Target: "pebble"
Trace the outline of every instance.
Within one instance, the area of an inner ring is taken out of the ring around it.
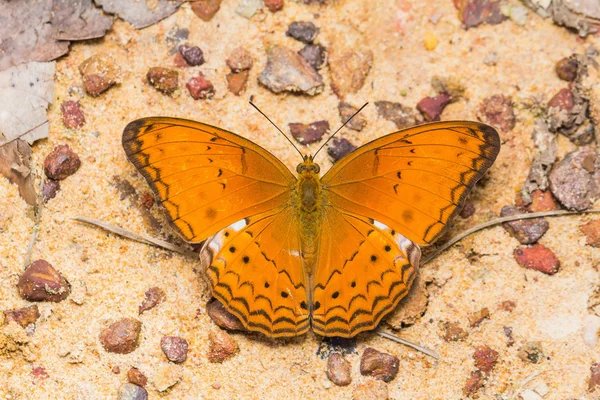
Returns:
[[[39,259],[30,264],[20,276],[17,286],[20,296],[24,299],[30,301],[42,301],[59,302],[67,298],[70,292],[70,285],[66,279],[49,263],[43,259]]]
[[[148,393],[146,389],[137,385],[130,383],[125,383],[120,386],[118,393],[118,400],[148,400]]]
[[[209,345],[208,360],[212,363],[221,363],[229,358],[233,357],[239,350],[239,347],[237,343],[230,334],[220,329],[218,330],[214,330],[209,333]]]
[[[595,247],[600,247],[600,219],[598,220],[593,220],[581,226],[580,227],[581,232],[585,235],[586,239],[586,244]]]
[[[568,88],[563,88],[548,101],[548,108],[558,108],[559,110],[563,110],[569,112],[572,110],[575,105],[575,103],[572,91]]]
[[[590,148],[583,148],[567,154],[562,160],[555,164],[549,175],[550,187],[552,193],[557,200],[566,208],[580,211],[588,209],[592,205],[592,201],[596,196],[599,185],[600,175],[596,170],[597,152]]]
[[[338,109],[340,117],[343,124],[358,111],[358,108],[351,105],[351,104],[344,102],[340,102],[338,105]],[[350,129],[357,131],[361,131],[366,125],[366,121],[363,115],[359,113],[352,118],[345,126]]]
[[[489,53],[484,57],[483,63],[489,66],[494,66],[496,65],[499,58],[498,55],[498,53],[494,51],[493,51]]]
[[[388,385],[384,382],[380,380],[369,380],[365,382],[360,384],[355,387],[352,393],[352,400],[386,400],[389,398]]]
[[[351,364],[339,353],[334,353],[329,356],[326,370],[327,376],[335,385],[340,386],[346,386],[350,384],[352,380],[351,375]]]
[[[147,383],[147,377],[137,368],[133,367],[128,370],[127,374],[127,378],[130,383],[143,387],[145,387]]]
[[[83,126],[85,122],[85,117],[79,101],[69,100],[63,102],[61,106],[62,119],[64,126],[70,129],[77,129]]]
[[[57,145],[48,155],[44,161],[44,170],[45,174],[49,179],[58,180],[62,180],[75,173],[81,167],[81,162],[77,154],[72,151],[68,145]]]
[[[244,326],[238,318],[234,315],[229,312],[218,300],[213,298],[208,302],[206,306],[207,314],[216,325],[222,328],[229,330],[234,330],[242,331],[246,330]]]
[[[245,90],[246,86],[249,76],[249,70],[245,70],[240,72],[232,72],[226,75],[226,78],[228,86],[228,90],[235,95],[238,96]]]
[[[188,65],[193,66],[197,66],[201,65],[205,63],[203,52],[198,46],[194,46],[180,45],[179,47],[179,51]]]
[[[32,374],[34,378],[38,381],[48,379],[49,375],[45,369],[42,366],[32,367]]]
[[[466,331],[462,328],[458,322],[451,323],[447,322],[442,323],[443,334],[442,338],[447,342],[454,341],[461,341],[465,339],[468,335]]]
[[[161,349],[168,359],[170,361],[177,363],[182,363],[186,360],[188,351],[188,342],[184,339],[179,337],[173,336],[166,336],[161,339]]]
[[[257,12],[263,8],[263,0],[240,0],[239,4],[235,10],[236,13],[241,16],[248,19],[252,18]]]
[[[179,365],[170,363],[166,363],[155,367],[154,373],[152,376],[152,383],[158,392],[163,392],[167,390],[175,385],[180,382],[183,376],[183,367]]]
[[[490,318],[489,308],[485,307],[469,315],[468,319],[469,319],[470,326],[473,328],[478,326],[485,320]]]
[[[531,341],[527,342],[520,347],[517,354],[519,358],[525,361],[530,362],[535,364],[539,363],[543,360],[544,356],[543,348],[542,347],[541,342],[537,341]]]
[[[162,67],[153,67],[148,70],[147,75],[147,79],[150,84],[157,90],[166,94],[170,94],[174,92],[178,87],[178,72],[174,70]]]
[[[30,325],[35,324],[40,316],[39,308],[36,304],[31,306],[18,309],[5,310],[4,314],[7,321],[12,321],[24,328],[26,328]]]
[[[420,111],[424,118],[428,122],[435,121],[439,121],[442,113],[445,107],[451,102],[452,98],[448,93],[442,93],[437,96],[431,97],[426,97],[419,101],[416,107]]]
[[[487,374],[491,372],[495,365],[498,359],[499,353],[486,345],[482,346],[479,346],[474,353],[473,356],[475,366],[481,371]]]
[[[386,382],[389,382],[395,378],[398,372],[399,366],[399,359],[392,355],[380,352],[370,347],[365,349],[361,358],[360,369],[361,374],[367,376],[371,376],[376,379],[380,379]]]
[[[309,44],[313,43],[314,40],[319,32],[319,28],[316,27],[313,22],[307,21],[294,21],[289,25],[287,30],[286,35],[304,43]]]
[[[251,69],[253,65],[253,60],[251,55],[244,47],[238,47],[233,50],[229,57],[226,59],[226,63],[230,69],[234,72],[239,72],[245,70]]]
[[[284,0],[262,0],[264,1],[264,5],[268,8],[270,12],[274,13],[283,9],[284,4]]]
[[[191,8],[195,15],[202,19],[204,21],[210,21],[217,12],[219,11],[222,0],[198,0],[190,2]]]
[[[147,191],[143,193],[142,194],[140,200],[141,205],[147,210],[151,209],[155,202],[154,196],[153,196],[152,192]]]
[[[590,378],[588,382],[588,391],[591,392],[595,391],[597,387],[600,387],[600,363],[593,363],[590,369],[591,375],[590,373]]]
[[[192,78],[185,84],[188,90],[190,95],[194,100],[203,99],[208,99],[213,97],[215,93],[214,87],[212,83],[204,77],[203,73],[199,72],[197,77]]]
[[[101,342],[105,350],[112,353],[125,354],[131,353],[133,351],[139,346],[142,323],[136,319],[130,318],[124,318],[112,324],[101,332],[100,337]]]
[[[294,138],[297,141],[302,144],[307,145],[321,140],[324,134],[328,133],[330,129],[329,121],[321,120],[309,124],[297,123],[289,123],[288,125],[291,133]]]
[[[416,115],[412,108],[406,107],[399,103],[387,101],[376,101],[375,104],[377,110],[378,116],[387,120],[394,122],[398,129],[402,129],[419,124]]]
[[[85,89],[88,94],[95,97],[101,94],[120,81],[120,70],[115,64],[114,60],[107,54],[99,53],[87,59],[79,65],[79,70],[82,77]]]
[[[139,313],[140,315],[149,310],[155,307],[166,299],[166,294],[161,288],[157,287],[152,287],[145,292],[145,298],[139,307]]]
[[[348,94],[355,93],[363,87],[373,62],[373,52],[369,49],[356,50],[336,51],[330,54],[328,65],[330,69],[331,85],[334,92],[340,99],[344,99]]]
[[[549,223],[543,218],[535,218],[531,219],[525,219],[502,223],[502,225],[507,232],[518,240],[522,244],[532,244],[537,242],[546,232],[549,228]],[[514,206],[509,205],[502,208],[500,216],[503,217],[524,214],[524,210]]]
[[[477,391],[483,387],[484,381],[484,376],[481,371],[477,370],[472,372],[463,388],[463,394],[468,397],[473,396]]]
[[[583,326],[582,333],[583,341],[590,349],[594,349],[598,343],[598,338],[600,331],[600,318],[595,315],[586,315],[583,321]]]
[[[503,326],[503,331],[508,340],[507,343],[507,347],[512,347],[514,344],[515,343],[513,335],[513,331],[512,327],[507,326]]]
[[[45,180],[42,189],[42,195],[45,202],[56,197],[57,194],[60,189],[60,181],[48,179],[49,180]]]
[[[178,68],[184,68],[188,67],[188,63],[185,60],[180,52],[177,52],[173,60],[173,64]]]
[[[468,29],[484,23],[487,24],[498,24],[505,20],[506,16],[502,13],[501,6],[504,3],[499,0],[455,0],[454,3],[459,12],[459,17],[465,28]]]
[[[502,302],[501,302],[499,306],[500,309],[507,312],[513,312],[517,305],[515,301],[510,300],[506,300]]]
[[[334,138],[328,146],[327,148],[327,152],[334,162],[336,162],[349,153],[356,149],[356,146],[351,143],[351,142],[344,138]]]
[[[323,79],[307,61],[295,52],[283,46],[274,46],[268,50],[267,57],[267,63],[264,69],[260,74],[258,78],[259,82],[275,93],[280,93],[285,91],[292,92],[301,92],[312,96],[321,92],[324,86]]]
[[[464,204],[462,209],[460,210],[459,215],[461,218],[466,219],[471,217],[475,213],[476,209],[474,203],[468,200],[464,202]]]
[[[437,37],[433,32],[429,30],[425,32],[423,40],[424,46],[427,51],[433,51],[437,47],[439,43],[439,39]]]
[[[483,122],[498,128],[504,132],[508,132],[514,128],[516,121],[512,103],[509,97],[501,95],[494,95],[484,99],[478,110],[478,118]]]
[[[531,247],[519,248],[514,251],[515,258],[518,264],[522,267],[539,271],[549,275],[552,275],[559,271],[560,264],[554,253],[552,251],[541,244],[536,244]]]
[[[325,47],[319,44],[307,44],[297,53],[302,57],[315,69],[320,69],[324,65],[327,60],[327,51]]]
[[[579,66],[579,62],[575,56],[571,56],[562,59],[557,62],[555,68],[556,73],[560,79],[569,82],[573,82],[577,77]]]
[[[550,191],[543,191],[539,189],[535,189],[531,194],[531,198],[532,202],[527,206],[527,210],[531,212],[542,212],[558,210],[561,208],[556,202]]]

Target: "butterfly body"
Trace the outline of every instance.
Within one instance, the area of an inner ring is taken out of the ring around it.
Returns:
[[[419,266],[420,252],[418,245],[433,242],[460,207],[469,191],[493,162],[500,148],[498,133],[489,126],[475,122],[451,121],[422,125],[382,137],[359,148],[342,159],[323,175],[311,156],[305,156],[294,175],[271,153],[245,138],[212,126],[193,121],[163,117],[152,117],[133,121],[124,129],[123,145],[128,157],[152,187],[172,222],[186,240],[193,243],[204,242],[200,255],[213,295],[250,330],[272,337],[298,336],[311,329],[319,335],[350,337],[375,327],[409,291]]]

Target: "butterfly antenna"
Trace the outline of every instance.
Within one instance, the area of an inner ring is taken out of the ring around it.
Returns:
[[[313,158],[316,158],[317,155],[334,136],[347,124],[363,109],[368,105],[368,102],[361,107],[336,130],[321,146],[314,155]]]
[[[264,117],[281,133],[301,156],[304,160],[304,156],[302,153],[295,145],[279,127],[267,116],[251,101],[249,103]]]

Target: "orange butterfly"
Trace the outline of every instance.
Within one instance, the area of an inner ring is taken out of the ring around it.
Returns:
[[[273,155],[253,142],[233,133],[195,121],[164,117],[151,117],[133,121],[123,130],[123,146],[129,159],[144,176],[166,209],[173,224],[189,243],[205,241],[200,255],[214,296],[251,331],[258,331],[270,337],[296,336],[306,333],[311,326],[318,335],[352,337],[363,331],[374,329],[408,292],[417,272],[421,254],[418,245],[433,243],[449,220],[461,207],[469,191],[493,163],[500,149],[499,134],[490,126],[475,122],[436,122],[398,131],[368,143],[343,158],[322,176],[312,156],[304,156],[294,175]]]

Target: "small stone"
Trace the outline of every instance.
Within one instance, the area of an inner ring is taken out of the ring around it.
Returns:
[[[543,218],[536,218],[532,219],[525,219],[507,222],[502,223],[504,228],[510,235],[514,237],[522,244],[532,244],[537,242],[546,232],[549,228],[549,223]],[[514,206],[509,205],[502,208],[500,216],[505,217],[524,214],[524,211]]]
[[[325,47],[319,44],[307,44],[297,53],[302,57],[315,69],[320,69],[324,65],[327,60],[327,51]]]
[[[245,70],[240,72],[234,72],[227,74],[226,78],[228,86],[228,90],[235,95],[238,96],[245,90],[247,82],[249,75],[249,70]]]
[[[327,151],[329,155],[333,160],[333,162],[336,162],[343,157],[351,152],[357,148],[351,142],[344,138],[334,138],[331,142],[331,144],[327,147]]]
[[[306,145],[316,142],[321,140],[321,139],[325,133],[329,132],[330,128],[328,121],[317,121],[309,124],[297,123],[289,123],[288,125],[291,133],[294,138],[300,143]]]
[[[203,55],[203,51],[197,46],[179,45],[179,51],[188,65],[193,66],[198,66],[204,64],[205,62]]]
[[[229,358],[233,357],[239,350],[237,342],[226,332],[220,329],[209,332],[209,345],[208,360],[212,363],[221,363]]]
[[[307,44],[311,44],[314,40],[318,34],[319,30],[312,22],[308,21],[293,21],[289,26],[286,35]]]
[[[508,326],[504,326],[503,329],[503,331],[506,337],[508,338],[507,347],[511,347],[515,343],[512,333],[513,335],[513,330],[512,328]]]
[[[554,199],[550,191],[544,191],[537,189],[531,193],[531,198],[532,202],[527,206],[527,210],[531,212],[544,212],[558,210],[561,208]]]
[[[498,24],[505,20],[506,16],[502,13],[501,8],[502,2],[499,0],[453,0],[454,4],[459,12],[459,18],[466,29],[468,29],[479,25],[483,23],[488,24]]]
[[[548,275],[552,275],[559,271],[560,264],[554,253],[552,251],[541,244],[536,244],[532,246],[524,248],[519,248],[514,251],[515,258],[518,264],[522,267],[539,271]]]
[[[284,4],[284,0],[264,0],[264,5],[268,8],[270,12],[274,13],[283,9]]]
[[[161,288],[157,287],[152,287],[145,292],[145,298],[142,303],[139,307],[139,313],[140,315],[145,312],[155,307],[164,301],[166,297],[165,292]]]
[[[141,205],[147,210],[151,209],[155,202],[154,197],[152,193],[148,191],[142,193],[140,200]]]
[[[147,79],[150,84],[156,89],[166,94],[170,94],[174,92],[178,87],[178,72],[167,68],[159,67],[151,67],[147,73]]]
[[[80,74],[82,75],[84,86],[87,93],[94,97],[99,95],[120,81],[120,70],[115,64],[114,60],[108,55],[100,53],[102,54],[97,54],[85,60],[79,67]]]
[[[516,121],[511,100],[509,98],[502,95],[493,95],[493,96],[485,98],[479,108],[477,117],[483,122],[498,128],[504,132],[508,132],[514,128]]]
[[[34,325],[40,316],[39,308],[36,304],[31,306],[18,309],[6,310],[4,313],[7,322],[11,321],[15,322],[22,327],[26,328],[33,323]]]
[[[555,70],[559,78],[563,80],[568,82],[572,82],[576,79],[579,67],[579,62],[575,56],[571,56],[562,59],[558,61],[555,67]]]
[[[320,93],[323,89],[324,84],[322,78],[312,66],[302,57],[288,48],[281,46],[274,46],[268,50],[267,57],[268,55],[267,63],[264,69],[260,74],[258,78],[259,82],[275,93],[280,93],[285,91],[292,92],[301,92],[312,96]]]
[[[226,63],[230,69],[234,72],[239,72],[245,70],[251,69],[253,65],[253,60],[250,54],[244,47],[238,47],[233,50],[229,57],[226,59]]]
[[[112,324],[101,332],[100,337],[101,342],[105,350],[112,353],[125,354],[131,353],[133,351],[139,346],[142,323],[136,319],[130,318],[124,318]]]
[[[477,391],[483,387],[484,381],[484,377],[481,371],[477,370],[472,372],[465,385],[463,388],[463,394],[468,397],[473,396]]]
[[[402,129],[416,125],[419,123],[414,111],[411,108],[403,106],[402,104],[388,101],[377,101],[375,104],[377,110],[378,116],[387,120],[394,122],[398,129]]]
[[[44,380],[48,378],[50,376],[42,366],[32,367],[32,374],[35,380],[38,381]]]
[[[340,102],[338,105],[338,110],[343,124],[359,110],[359,109],[345,102]],[[363,116],[359,113],[352,118],[345,126],[353,130],[357,131],[361,131],[366,125],[366,121]]]
[[[590,378],[588,382],[588,392],[592,392],[596,391],[596,387],[600,387],[600,363],[595,363],[590,367],[591,375],[590,373]]]
[[[118,366],[113,366],[111,370],[112,373],[116,375],[120,374],[120,367]]]
[[[160,365],[154,369],[154,373],[152,376],[152,382],[157,391],[162,392],[167,390],[175,385],[180,382],[183,376],[183,367],[179,365],[170,363],[166,363]]]
[[[582,333],[583,341],[590,349],[594,349],[598,343],[599,336],[600,332],[600,318],[595,315],[586,315],[583,321],[583,326]]]
[[[438,46],[439,42],[439,40],[433,32],[429,30],[425,32],[423,41],[425,49],[429,51],[433,51]]]
[[[68,100],[63,102],[61,106],[62,118],[64,126],[71,129],[77,129],[83,126],[85,122],[85,117],[79,101]]]
[[[518,352],[518,357],[524,361],[530,362],[536,364],[541,362],[544,357],[544,353],[542,347],[541,342],[537,341],[530,341],[521,346]]]
[[[465,91],[466,93],[466,88],[460,80],[454,76],[450,76],[446,77],[436,75],[431,78],[431,87],[439,94],[443,94],[445,93],[451,96],[450,102],[453,103],[464,97]]]
[[[549,100],[548,104],[548,108],[556,107],[560,110],[564,110],[568,112],[572,110],[575,105],[575,103],[572,91],[568,88],[563,88],[555,95]]]
[[[380,380],[369,380],[365,382],[356,386],[352,393],[352,400],[386,400],[389,398],[388,385],[384,382]]]
[[[355,93],[363,87],[373,62],[373,52],[369,49],[363,49],[361,50],[334,51],[331,55],[328,62],[330,68],[331,82],[331,86],[336,95],[343,100],[348,94]]]
[[[600,220],[593,220],[579,227],[581,231],[586,237],[586,244],[595,247],[600,247]]]
[[[433,97],[426,97],[421,100],[417,103],[417,108],[421,113],[427,122],[435,121],[439,121],[442,113],[444,109],[452,100],[451,96],[447,93],[442,93],[437,96]]]
[[[222,0],[198,0],[190,2],[191,8],[195,15],[202,19],[204,21],[210,21],[217,12],[219,11]]]
[[[220,389],[223,386],[220,383],[216,382],[211,384],[211,387],[216,390]]]
[[[549,175],[550,188],[555,198],[566,208],[580,211],[588,209],[592,204],[592,200],[597,196],[600,180],[600,173],[596,171],[596,164],[598,157],[596,151],[590,148],[583,148],[567,154],[562,160],[555,164]]]
[[[237,317],[229,312],[218,300],[213,298],[208,302],[206,306],[207,314],[215,324],[222,328],[229,330],[237,331],[242,331],[246,330],[244,326]]]
[[[367,376],[371,376],[376,379],[380,379],[386,382],[389,382],[395,378],[398,372],[399,366],[399,359],[392,355],[380,352],[370,347],[365,349],[361,358],[360,369],[361,374]]]
[[[454,341],[461,341],[465,339],[468,335],[466,331],[459,326],[461,325],[457,322],[452,323],[446,322],[442,324],[443,334],[442,338],[447,342]]]
[[[511,312],[516,308],[516,302],[511,300],[507,300],[500,303],[499,308],[504,311]]]
[[[258,11],[262,9],[263,5],[263,0],[240,0],[239,4],[235,10],[236,13],[241,16],[248,19],[252,18]]]
[[[346,386],[350,384],[352,380],[351,375],[351,364],[339,353],[334,353],[329,356],[327,366],[327,370],[326,372],[328,377],[332,382],[338,386]]]
[[[59,302],[67,298],[70,292],[70,286],[66,279],[50,264],[46,260],[39,259],[30,264],[20,276],[17,286],[20,296],[24,299],[30,301],[42,301]]]
[[[499,57],[497,52],[494,51],[489,53],[484,57],[483,63],[489,66],[495,66],[497,63]]]
[[[130,383],[126,383],[121,385],[119,389],[118,396],[118,400],[148,400],[148,393],[146,389],[137,385]]]
[[[143,387],[145,387],[148,381],[146,376],[138,369],[134,367],[133,367],[128,370],[127,374],[127,378],[130,383]]]
[[[470,326],[473,328],[478,326],[485,320],[490,318],[489,308],[485,307],[469,315],[468,319],[469,319]]]
[[[185,60],[180,52],[177,52],[173,60],[174,65],[178,68],[184,68],[188,67],[188,63]]]
[[[479,346],[473,355],[474,363],[477,368],[484,373],[489,374],[492,370],[497,361],[499,355],[500,354],[486,345],[482,346]]]
[[[182,338],[174,336],[166,336],[161,339],[161,349],[168,359],[170,361],[178,363],[182,363],[186,360],[187,356],[188,348],[188,344],[186,340]]]
[[[60,181],[48,179],[49,180],[45,180],[42,189],[42,193],[44,201],[48,201],[50,199],[55,198],[57,194],[60,189]]]
[[[44,161],[44,170],[45,174],[49,179],[58,180],[62,180],[75,173],[81,167],[81,162],[77,154],[72,151],[68,145],[58,145],[48,155]]]
[[[197,77],[192,78],[185,84],[191,96],[194,100],[203,99],[208,99],[213,97],[215,93],[214,87],[212,83],[204,77],[203,73],[199,72]]]
[[[464,202],[464,204],[462,209],[460,210],[459,215],[461,218],[466,219],[470,218],[475,213],[476,209],[474,203],[468,200]]]

